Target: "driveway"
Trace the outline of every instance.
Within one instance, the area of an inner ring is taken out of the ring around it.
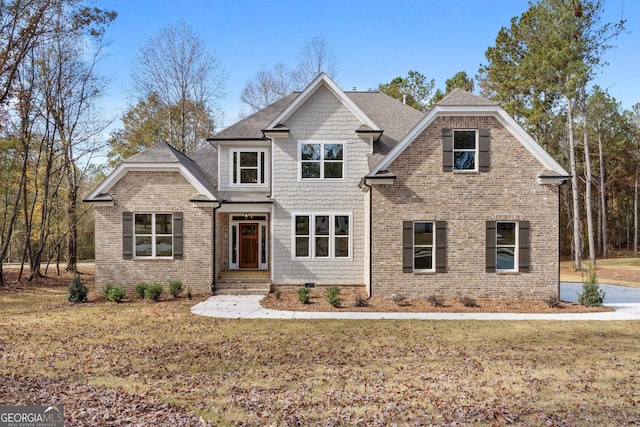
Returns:
[[[600,284],[600,288],[605,292],[604,304],[616,310],[616,312],[627,313],[640,316],[640,288],[636,288],[614,285]],[[560,299],[569,302],[578,302],[578,296],[582,291],[583,283],[578,283],[562,282],[560,289]]]
[[[555,313],[551,314],[533,313],[382,313],[360,312],[302,312],[273,310],[263,308],[259,303],[263,296],[254,295],[242,296],[231,296],[227,295],[213,296],[191,308],[192,313],[209,317],[226,318],[269,319],[385,319],[452,320],[640,320],[640,289],[610,285],[600,285],[605,292],[605,305],[610,306],[617,311],[611,312],[579,313]],[[582,290],[582,283],[561,283],[561,290],[560,294],[563,301],[576,302]]]

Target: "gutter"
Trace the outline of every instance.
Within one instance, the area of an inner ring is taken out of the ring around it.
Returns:
[[[373,276],[372,269],[373,264],[372,255],[373,254],[372,247],[372,208],[373,200],[372,195],[373,193],[371,185],[367,184],[366,177],[361,179],[361,183],[360,184],[368,188],[369,196],[369,272],[368,295],[370,299],[373,296],[372,291]]]

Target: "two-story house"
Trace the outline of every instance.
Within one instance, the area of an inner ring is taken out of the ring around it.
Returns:
[[[343,92],[329,77],[321,73],[303,92],[293,93],[209,138],[210,145],[188,157],[163,142],[124,161],[85,199],[95,203],[96,243],[96,284],[117,283],[132,289],[138,282],[181,280],[195,292],[238,292],[282,286],[352,286],[369,295],[423,297],[430,295],[505,298],[539,298],[558,294],[559,187],[569,176],[499,105],[460,90],[453,91],[425,115],[379,92]]]

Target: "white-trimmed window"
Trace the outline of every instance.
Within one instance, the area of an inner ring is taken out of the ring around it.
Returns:
[[[135,258],[171,258],[173,255],[173,215],[166,213],[136,213],[134,216],[134,254]]]
[[[351,214],[345,213],[319,213],[315,214],[293,214],[293,258],[319,259],[348,259],[351,255]]]
[[[453,171],[477,171],[477,166],[478,136],[477,130],[453,130]]]
[[[265,166],[266,150],[260,149],[233,149],[231,152],[231,181],[232,185],[264,185],[266,177]]]
[[[421,221],[413,222],[413,271],[418,272],[428,272],[435,271],[434,255],[435,241],[435,227],[434,222],[429,221],[425,222]]]
[[[518,223],[513,221],[496,221],[496,271],[518,271]]]
[[[346,143],[342,141],[328,141],[324,142],[308,141],[301,141],[299,144],[299,159],[300,167],[299,171],[301,179],[305,180],[318,179],[343,179],[345,176],[345,151]]]

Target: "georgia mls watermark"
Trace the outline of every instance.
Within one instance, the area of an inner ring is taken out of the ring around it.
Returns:
[[[62,404],[55,406],[0,406],[0,427],[64,427],[64,414]]]

